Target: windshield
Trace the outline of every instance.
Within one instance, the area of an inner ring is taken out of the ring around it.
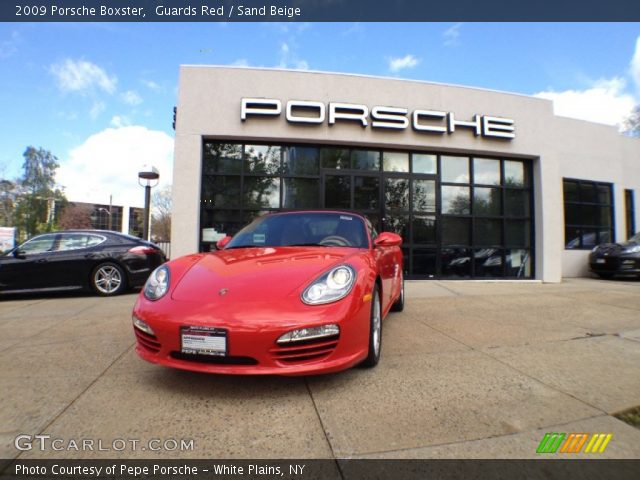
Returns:
[[[628,242],[632,242],[640,244],[640,232],[638,233],[637,233],[632,237],[628,240]]]
[[[240,231],[229,243],[225,249],[247,247],[304,246],[312,246],[368,248],[368,239],[366,234],[364,221],[360,217],[343,213],[326,213],[322,212],[312,213],[292,213],[259,217]]]

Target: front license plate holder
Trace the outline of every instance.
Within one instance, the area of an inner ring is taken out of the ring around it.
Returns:
[[[596,263],[599,264],[604,264],[606,263],[606,259],[602,258],[598,258],[597,260],[596,258]]]
[[[227,330],[215,327],[185,326],[180,329],[181,339],[181,352],[187,354],[191,354],[217,356],[226,356],[228,343],[227,340]]]

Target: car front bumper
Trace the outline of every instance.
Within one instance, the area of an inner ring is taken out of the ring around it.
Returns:
[[[155,335],[150,335],[134,327],[137,341],[136,351],[140,357],[149,362],[180,369],[209,373],[244,375],[281,375],[290,376],[329,373],[347,369],[361,362],[368,355],[369,329],[371,300],[360,292],[353,292],[350,296],[332,304],[320,306],[307,306],[298,301],[286,307],[274,303],[236,305],[226,311],[211,305],[165,299],[155,302],[148,301],[141,294],[132,313],[151,327]],[[183,354],[181,331],[182,327],[212,327],[225,330],[227,335],[227,351],[225,356]],[[275,341],[282,335],[293,330],[317,326],[336,323],[340,328],[339,336],[282,345]]]
[[[592,272],[599,274],[640,274],[640,256],[634,255],[599,255],[595,252],[590,254],[589,261],[589,265]]]

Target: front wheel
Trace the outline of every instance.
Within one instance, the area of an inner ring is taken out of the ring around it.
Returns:
[[[612,279],[614,275],[613,273],[597,273],[598,277],[602,279]]]
[[[369,342],[368,355],[361,365],[362,366],[368,368],[375,367],[378,363],[380,358],[382,322],[379,289],[378,285],[375,284],[372,296],[371,304],[370,325]]]
[[[92,273],[91,278],[91,286],[98,295],[107,296],[117,295],[123,292],[126,287],[126,278],[123,269],[118,265],[114,263],[104,263],[97,266]]]

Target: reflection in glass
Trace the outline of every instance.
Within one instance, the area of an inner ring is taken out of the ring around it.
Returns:
[[[579,194],[578,183],[573,181],[564,180],[563,184],[564,196],[564,202],[572,201],[577,202],[579,201]]]
[[[385,205],[387,209],[398,210],[409,210],[409,179],[401,178],[385,178]]]
[[[437,174],[437,156],[432,154],[412,154],[412,161],[413,173],[430,174]]]
[[[580,228],[576,227],[571,227],[567,226],[565,229],[565,249],[576,249],[580,248]]]
[[[530,229],[530,221],[526,220],[506,220],[505,240],[505,244],[509,246],[519,246],[530,247],[530,238],[531,234]]]
[[[223,207],[228,206],[235,207],[239,207],[238,200],[240,196],[240,176],[213,176],[205,175],[202,180],[202,194],[201,203],[203,207]]]
[[[279,203],[280,178],[263,177],[244,177],[244,203],[245,207],[258,207],[279,208]]]
[[[350,176],[344,176],[328,175],[325,179],[325,208],[351,208],[350,189]]]
[[[441,159],[441,182],[462,183],[469,183],[469,159],[466,157],[442,156]]]
[[[377,151],[353,150],[351,154],[353,169],[369,170],[373,170],[378,171],[380,168],[380,153]]]
[[[203,149],[204,156],[203,165],[203,173],[206,174],[219,172],[229,174],[240,173],[242,168],[242,145],[234,144],[222,144],[205,142]]]
[[[280,169],[281,148],[278,146],[246,145],[245,148],[245,173],[271,175],[278,174]]]
[[[437,272],[437,253],[436,249],[418,248],[414,248],[412,257],[413,263],[413,275],[424,276],[428,278],[432,278],[436,276]]]
[[[387,231],[395,233],[399,235],[403,238],[403,242],[407,242],[409,238],[408,228],[409,224],[409,217],[406,215],[400,215],[388,214],[384,219],[384,231]]]
[[[348,149],[330,148],[321,148],[320,150],[321,168],[338,169],[350,169],[350,157]]]
[[[413,179],[413,211],[421,211],[436,212],[436,188],[434,180],[421,180]]]
[[[442,275],[446,277],[451,277],[466,278],[470,277],[471,271],[471,250],[467,248],[442,248],[440,258],[442,269]]]
[[[503,266],[502,251],[495,248],[485,248],[483,249],[476,249],[474,252],[474,277],[503,277]]]
[[[491,159],[473,158],[474,174],[474,184],[496,185],[500,185],[500,161],[498,160]]]
[[[491,215],[496,216],[501,214],[501,193],[502,189],[498,188],[494,188],[474,187],[474,194],[473,211],[474,215]]]
[[[366,177],[356,176],[354,179],[354,208],[361,210],[371,210],[379,208],[379,177]]]
[[[470,219],[466,218],[446,217],[442,217],[442,245],[470,245]]]
[[[317,179],[297,178],[284,178],[283,197],[283,208],[291,209],[314,208],[319,208],[319,183]]]
[[[524,163],[520,161],[504,160],[504,185],[514,187],[521,187],[525,186],[525,172]]]
[[[414,215],[412,224],[413,228],[413,242],[421,244],[433,244],[437,243],[436,230],[436,220],[435,216]]]
[[[384,171],[393,172],[409,172],[409,154],[400,152],[387,152],[383,152],[383,167]]]
[[[598,200],[597,200],[599,203],[607,205],[611,203],[611,190],[609,186],[603,185],[599,185],[597,186],[598,196]]]
[[[447,214],[466,215],[470,213],[469,187],[447,186],[441,186],[442,208],[442,213]]]
[[[314,147],[292,146],[284,149],[284,174],[303,175],[317,175],[319,171],[319,149]]]
[[[531,258],[529,250],[517,249],[511,249],[509,250],[505,250],[506,266],[506,277],[525,278],[531,278]]]
[[[502,245],[502,220],[476,218],[474,221],[474,245]]]
[[[505,189],[505,216],[530,216],[530,211],[529,200],[530,194],[528,190],[523,190]]]

